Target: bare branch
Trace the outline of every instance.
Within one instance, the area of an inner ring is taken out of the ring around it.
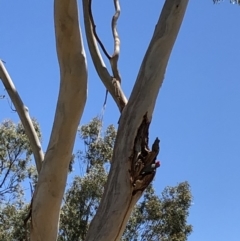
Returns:
[[[4,179],[3,177],[2,181],[0,185],[0,187],[1,189],[4,183],[5,183],[6,179],[8,176],[11,170],[12,166],[16,160],[11,161],[10,155],[8,151],[8,154],[10,162],[7,172],[5,174]]]
[[[111,65],[114,78],[118,80],[121,84],[121,79],[120,74],[118,70],[118,62],[120,50],[120,39],[118,35],[117,28],[117,21],[120,15],[120,7],[119,0],[114,0],[115,12],[115,13],[112,19],[112,30],[114,41],[114,52],[110,60]]]
[[[116,82],[120,80],[118,80],[111,76],[108,71],[100,53],[99,49],[97,45],[96,37],[94,36],[92,23],[89,15],[90,11],[89,7],[90,7],[89,0],[82,0],[83,4],[84,22],[86,35],[89,49],[95,68],[99,76],[106,88],[112,96],[116,103],[121,113],[126,104],[127,104],[127,99],[124,94],[119,83],[117,85]]]
[[[40,172],[44,156],[39,139],[33,125],[31,118],[30,118],[28,109],[24,104],[21,99],[4,65],[2,61],[0,59],[0,77],[15,107],[23,125],[27,135],[30,141],[31,149],[32,149],[36,164],[38,173]]]
[[[106,49],[98,36],[96,31],[96,27],[93,16],[92,11],[91,4],[92,6],[92,0],[89,0],[89,14],[90,20],[92,25],[93,33],[96,39],[102,50],[106,56],[110,61],[111,57],[108,53]]]

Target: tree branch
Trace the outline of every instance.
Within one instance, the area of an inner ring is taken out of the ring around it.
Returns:
[[[90,0],[82,0],[83,6],[84,22],[86,35],[89,49],[95,68],[99,76],[106,88],[112,96],[118,107],[121,113],[126,104],[127,104],[127,99],[124,94],[122,90],[118,79],[115,78],[110,75],[102,58],[99,49],[97,45],[96,38],[94,35],[93,30],[93,24],[91,21],[90,15],[89,13],[91,12],[90,7]]]
[[[111,57],[104,46],[97,34],[96,30],[96,26],[94,20],[92,12],[91,3],[92,5],[92,0],[89,0],[89,13],[90,21],[92,25],[92,28],[94,36],[96,39],[102,50],[106,56],[110,61]]]
[[[161,14],[156,25],[154,33],[147,50],[142,63],[132,92],[130,97],[129,102],[131,101],[128,111],[137,111],[136,106],[141,106],[142,114],[143,116],[147,111],[149,120],[151,120],[157,97],[161,86],[163,82],[165,73],[169,58],[181,25],[185,12],[188,2],[188,0],[171,0],[173,1],[166,0]]]
[[[77,0],[54,0],[54,16],[56,43],[57,53],[60,70],[60,88],[52,131],[44,161],[33,198],[32,211],[31,241],[40,241],[38,240],[51,241],[57,239],[59,215],[67,177],[77,130],[85,105],[87,96],[87,69],[85,52],[82,40],[78,17],[78,11]]]
[[[120,15],[120,7],[119,0],[114,0],[115,12],[115,13],[112,19],[112,32],[114,40],[114,52],[110,60],[110,63],[111,65],[114,78],[120,82],[121,84],[121,79],[120,74],[118,68],[118,63],[120,48],[120,39],[118,35],[117,28],[117,21]]]
[[[4,179],[3,177],[2,181],[0,185],[0,188],[2,188],[3,184],[4,184],[6,179],[10,172],[13,164],[14,164],[15,160],[11,161],[10,156],[9,158],[10,162],[7,172],[5,174]],[[9,156],[9,153],[8,154]]]
[[[44,159],[44,155],[41,146],[39,139],[33,125],[31,118],[30,118],[28,109],[24,104],[19,95],[2,61],[0,59],[0,77],[14,105],[23,125],[30,142],[31,148],[32,149],[36,164],[38,173],[40,173],[41,168],[43,159]]]
[[[128,219],[134,206],[142,194],[142,191],[138,191],[134,194],[135,188],[131,181],[132,177],[132,168],[136,152],[141,152],[141,144],[135,145],[135,143],[142,143],[142,140],[148,139],[148,128],[150,124],[153,111],[158,93],[163,80],[165,71],[169,58],[172,49],[180,28],[188,2],[188,0],[166,0],[147,51],[142,63],[137,79],[127,106],[124,109],[120,118],[118,131],[113,153],[112,163],[108,179],[101,202],[96,215],[91,223],[86,239],[86,241],[115,241],[120,240]],[[141,126],[145,135],[139,135]],[[148,179],[151,181],[151,175]]]

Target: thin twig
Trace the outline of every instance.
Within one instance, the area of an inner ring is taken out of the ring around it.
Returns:
[[[92,6],[92,0],[89,0],[89,15],[92,26],[93,32],[94,35],[102,50],[106,56],[110,61],[111,57],[108,53],[106,49],[98,36],[96,31],[96,27],[93,16],[92,11],[91,4]]]
[[[103,105],[104,110],[105,109],[107,101],[108,91],[109,90],[106,90],[105,97]]]
[[[10,108],[13,112],[17,112],[16,109],[13,108],[13,104],[10,99],[9,101],[9,98],[6,98],[9,106]]]
[[[28,108],[25,106],[18,93],[14,85],[12,80],[7,71],[2,61],[0,59],[0,79],[2,80],[3,84],[11,99],[11,100],[15,107],[23,125],[27,135],[30,141],[31,149],[32,149],[36,164],[38,173],[40,172],[42,163],[44,156],[39,139],[36,132],[29,114]]]

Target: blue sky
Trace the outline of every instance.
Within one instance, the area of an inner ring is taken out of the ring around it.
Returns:
[[[159,194],[166,185],[175,185],[179,182],[187,180],[191,184],[194,201],[190,211],[189,222],[194,226],[194,230],[188,241],[240,241],[239,219],[240,213],[239,201],[240,197],[240,110],[240,71],[239,24],[240,8],[225,1],[214,6],[211,0],[204,1],[190,1],[181,29],[172,53],[154,113],[150,134],[151,142],[157,135],[161,140],[161,151],[159,156],[162,166],[158,171],[154,186]],[[0,58],[6,61],[6,66],[23,100],[28,107],[31,115],[39,120],[43,134],[43,148],[47,146],[53,120],[59,85],[59,71],[56,55],[53,22],[53,1],[24,1],[2,0],[0,6]],[[121,50],[119,66],[121,73],[124,92],[129,96],[142,60],[155,26],[163,1],[122,1],[121,6],[122,11],[118,26],[121,43]],[[80,123],[85,123],[101,112],[105,94],[105,89],[97,76],[86,48],[89,73],[88,98],[84,114]],[[103,1],[99,2],[93,1],[95,21],[99,35],[109,51],[113,52],[113,44],[110,28],[110,22],[113,12],[113,6],[112,1]],[[109,95],[104,118],[104,125],[113,124],[117,125],[119,114],[117,108]],[[9,107],[8,100],[0,100],[0,120],[7,118],[17,121],[18,117]],[[7,94],[0,83],[0,95]],[[80,3],[80,18],[82,18],[81,7]]]

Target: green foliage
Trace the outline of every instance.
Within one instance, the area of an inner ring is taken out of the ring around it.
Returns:
[[[101,132],[102,128],[102,123],[99,118],[94,118],[89,124],[81,126],[78,131],[80,139],[82,140],[85,146],[85,153],[81,152],[78,152],[78,155],[83,162],[87,165],[86,172],[87,172],[94,166],[97,164],[101,166],[111,161],[114,144],[116,136],[116,131],[113,125],[108,126],[103,136]]]
[[[127,225],[126,229],[122,238],[122,241],[132,240],[132,241],[136,240],[149,241],[147,240],[156,241],[183,241],[187,240],[188,235],[192,232],[192,226],[187,224],[187,219],[192,198],[189,185],[187,182],[179,183],[176,187],[166,187],[163,191],[160,198],[155,194],[154,190],[151,185],[147,189],[141,201],[137,205],[134,210]]]
[[[83,142],[85,151],[78,153],[80,159],[85,165],[87,173],[83,176],[79,176],[75,177],[70,187],[66,193],[64,203],[62,208],[58,241],[76,240],[81,241],[85,240],[88,228],[91,221],[95,214],[100,202],[101,197],[103,193],[104,185],[107,179],[107,167],[111,161],[113,148],[116,135],[116,131],[113,126],[109,126],[103,136],[101,134],[102,125],[99,119],[95,118],[90,123],[79,128],[79,135]],[[161,197],[157,196],[152,186],[149,186],[145,192],[143,197],[135,208],[130,218],[121,241],[136,241],[140,240],[145,241],[160,241],[185,241],[192,230],[192,226],[187,224],[188,211],[191,204],[192,198],[189,185],[186,181],[174,187],[166,187],[162,193]]]
[[[101,132],[102,126],[101,122],[98,118],[94,118],[90,123],[79,128],[79,135],[84,144],[85,151],[78,151],[78,158],[82,161],[85,175],[75,177],[70,187],[66,192],[63,206],[61,211],[59,235],[58,240],[64,241],[69,240],[84,240],[88,229],[89,224],[95,214],[100,202],[103,193],[104,185],[107,179],[109,162],[111,161],[113,148],[116,135],[116,130],[112,125],[108,126],[106,131],[102,137]]]
[[[30,147],[30,143],[25,133],[25,131],[21,123],[15,124],[9,120],[5,120],[0,125],[0,201],[7,201],[6,198],[10,200],[19,199],[22,194],[23,196],[23,191],[21,186],[21,182],[28,178],[36,180],[36,172],[35,168],[31,163],[31,158],[32,152]],[[38,124],[35,120],[34,125],[40,138],[40,132]]]
[[[99,118],[94,118],[91,122],[80,127],[78,132],[84,146],[72,159],[70,169],[72,168],[74,157],[80,160],[83,171],[83,175],[75,176],[66,191],[60,215],[59,234],[58,241],[81,241],[85,240],[89,225],[97,210],[104,190],[104,186],[106,182],[111,161],[116,135],[115,127],[111,125],[107,127],[106,131],[102,133],[102,124]],[[10,121],[5,121],[0,126],[0,132],[1,182],[4,188],[8,187],[7,192],[0,192],[3,201],[0,205],[0,240],[12,241],[23,240],[28,240],[29,234],[29,221],[26,228],[24,220],[27,216],[29,210],[28,205],[23,202],[23,197],[18,193],[22,192],[21,186],[21,182],[28,178],[35,177],[35,173],[30,161],[32,153],[28,139],[21,124],[16,125]],[[121,240],[124,241],[160,241],[185,241],[192,230],[192,226],[187,224],[187,219],[192,198],[189,185],[186,181],[174,187],[166,187],[160,197],[156,195],[152,186],[150,185],[139,202],[134,209]],[[11,195],[21,198],[8,201]],[[36,128],[40,137],[40,129],[35,121]]]
[[[59,235],[59,240],[84,240],[88,229],[89,224],[95,214],[99,204],[103,191],[104,184],[107,178],[107,174],[103,167],[99,165],[93,168],[83,177],[75,177],[73,182],[70,187],[67,191],[65,197],[64,204],[61,211]]]
[[[8,204],[3,206],[0,206],[0,240],[3,241],[13,241],[28,240],[27,237],[29,237],[29,227],[29,223],[25,225],[28,225],[26,228],[25,226],[24,220],[29,212],[28,205],[21,206],[21,207],[16,203],[12,204]]]
[[[28,205],[24,203],[24,193],[22,185],[23,181],[28,180],[34,185],[37,178],[36,166],[32,165],[31,158],[32,153],[29,141],[25,133],[25,131],[21,123],[16,124],[9,120],[5,120],[0,125],[0,240],[11,241],[28,240],[25,238],[29,235],[27,226],[25,229],[24,220],[26,217],[29,210]],[[38,134],[39,138],[41,137],[39,126],[37,122],[33,120],[34,127]]]

